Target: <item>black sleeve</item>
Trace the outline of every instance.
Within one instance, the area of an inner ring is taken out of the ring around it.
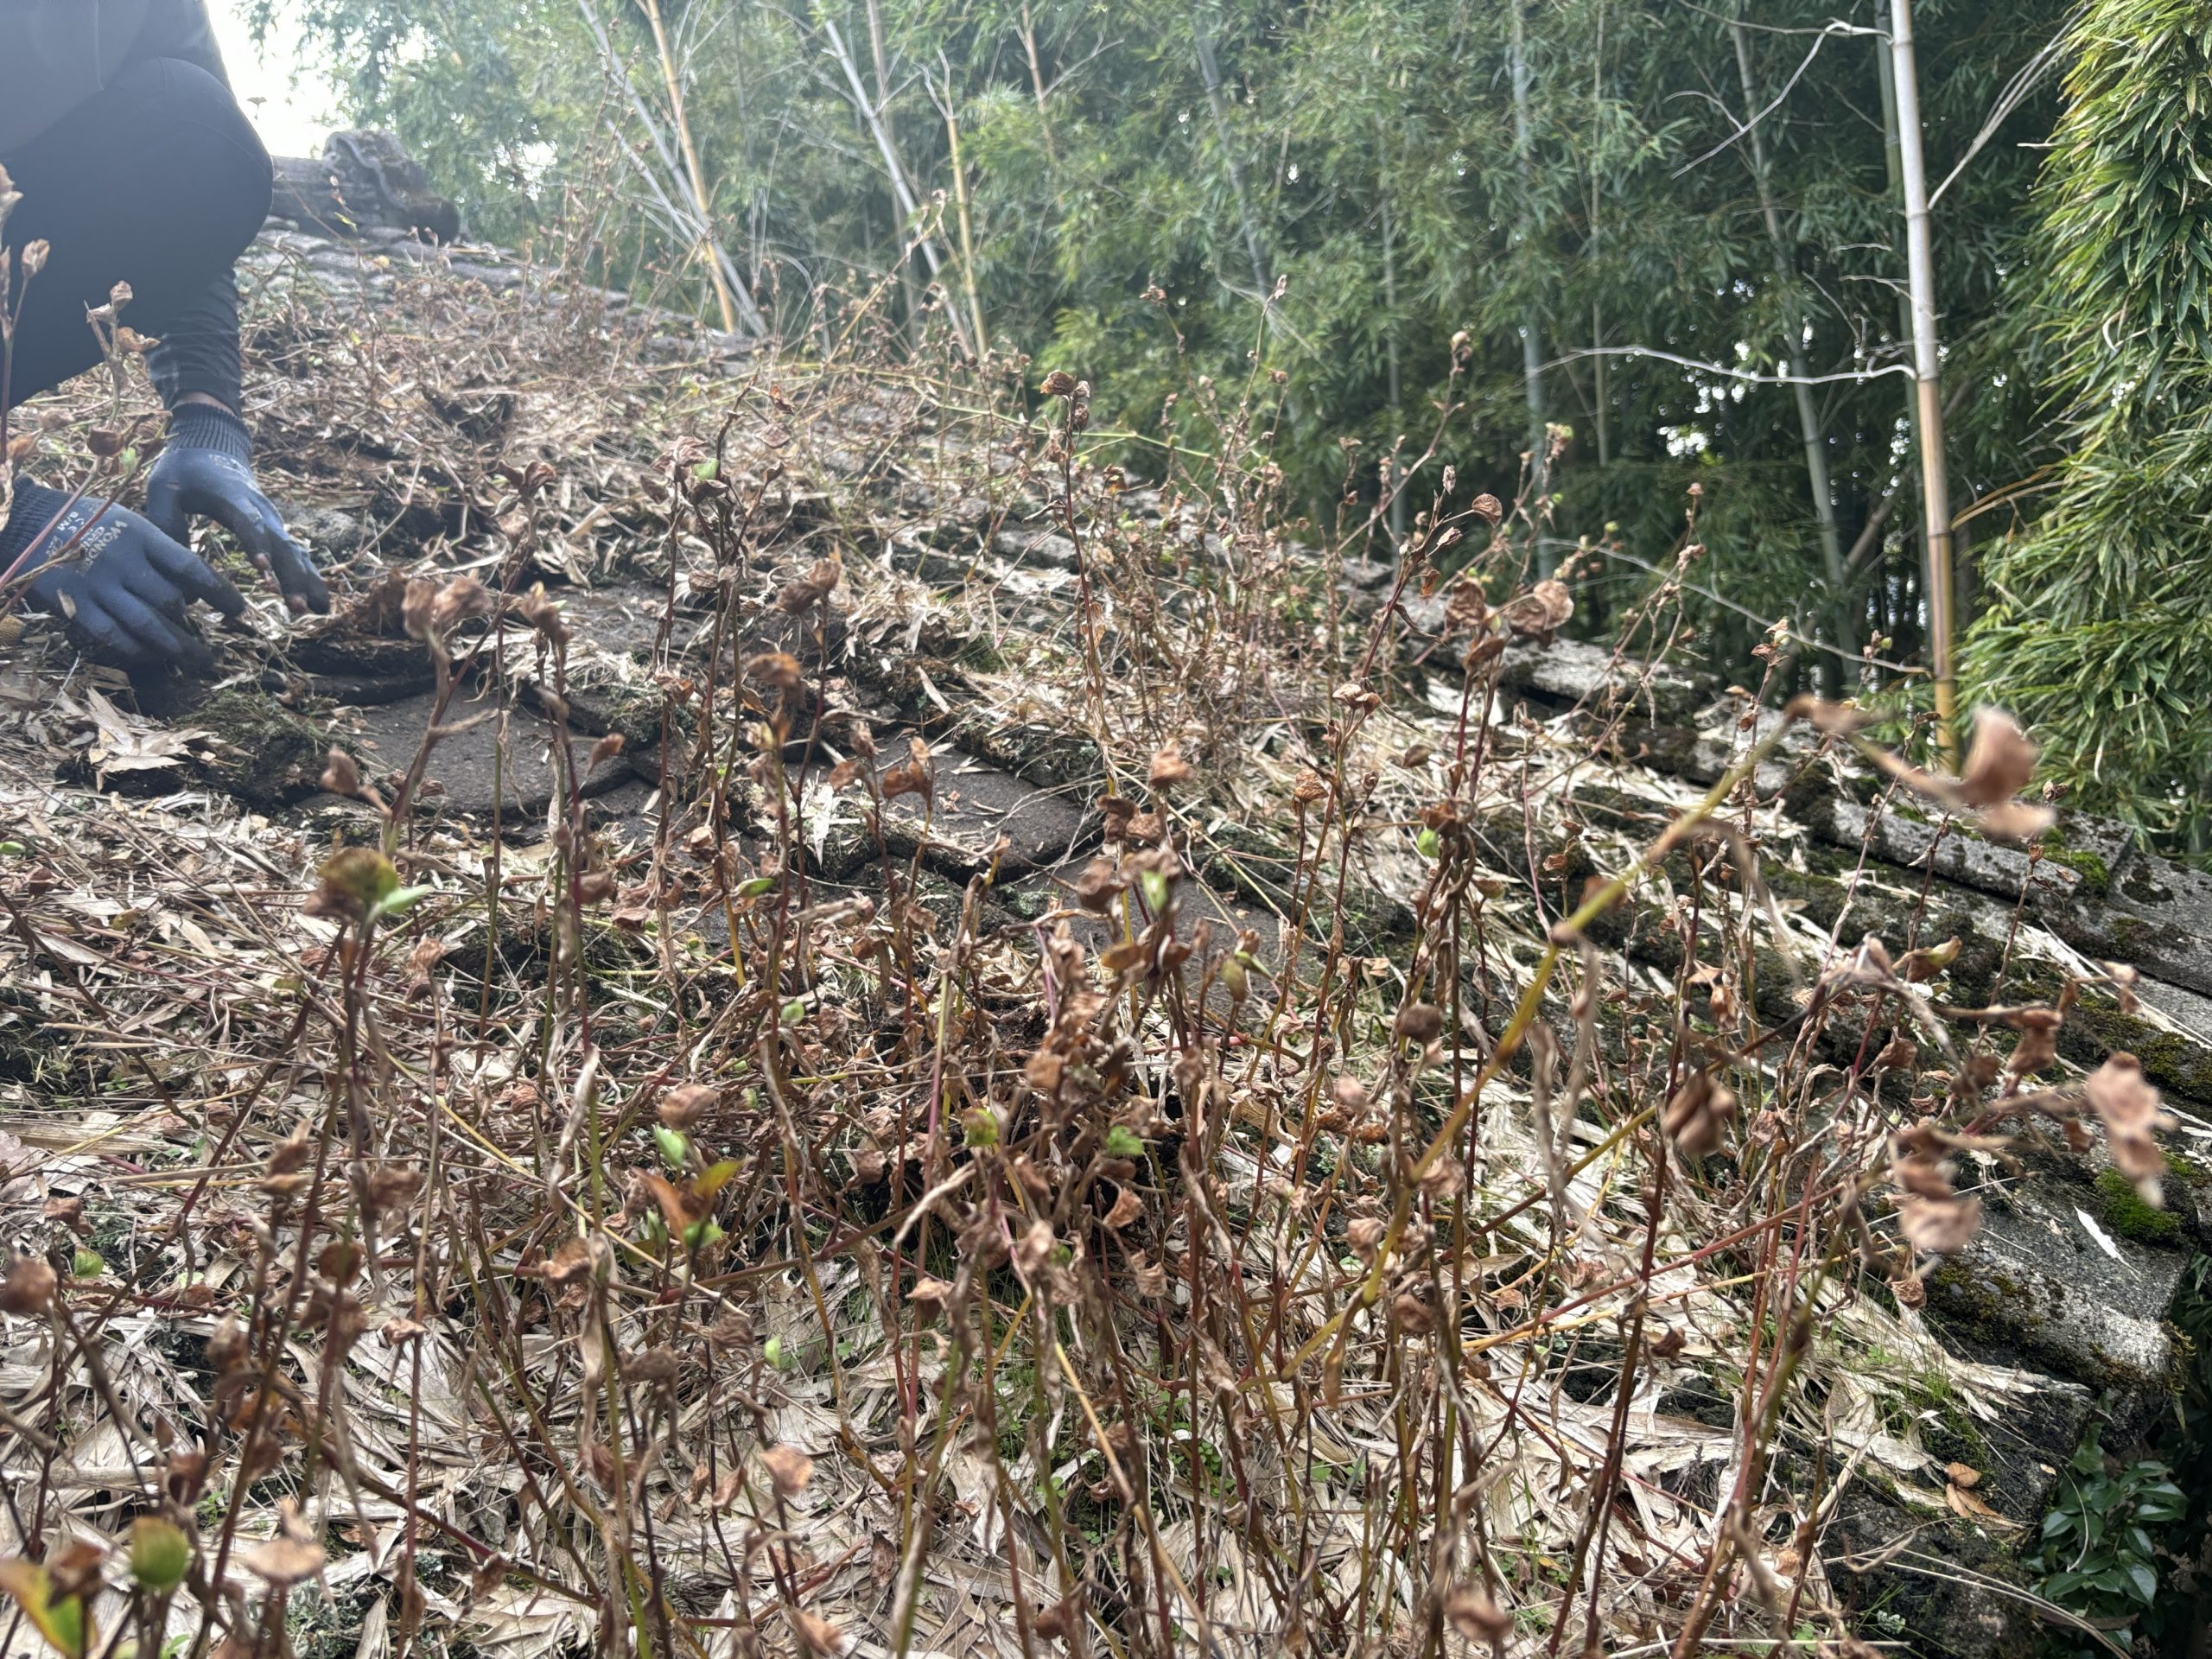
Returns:
[[[154,384],[166,407],[173,408],[188,394],[205,392],[235,411],[240,411],[239,301],[234,277],[226,271],[177,318],[148,361]],[[155,0],[132,52],[134,55],[173,58],[189,62],[228,84],[203,0]]]
[[[239,298],[234,277],[227,272],[219,277],[179,315],[147,359],[153,383],[165,407],[174,410],[188,393],[210,394],[234,412],[241,412],[241,359],[239,341]]]

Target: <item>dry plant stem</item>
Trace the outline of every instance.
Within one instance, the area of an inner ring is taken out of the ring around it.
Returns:
[[[1688,834],[1711,816],[1776,747],[1789,728],[1784,721],[1758,743],[1662,835],[1630,868],[1609,879],[1563,921],[1558,923],[1496,1048],[1402,1182],[1390,1219],[1357,1297],[1304,1343],[1281,1375],[1294,1376],[1316,1351],[1332,1341],[1341,1348],[1353,1309],[1372,1306],[1380,1296],[1389,1260],[1402,1238],[1420,1181],[1447,1155],[1484,1089],[1501,1071],[1526,1037],[1560,960],[1565,940],[1580,938],[1585,928],[1627,894]]]
[[[1628,1414],[1643,1354],[1650,1301],[1647,1294],[1636,1298],[1615,1388],[1615,1408],[1603,1465],[1592,1488],[1589,1512],[1576,1543],[1568,1580],[1563,1590],[1548,1651],[1556,1656],[1567,1626],[1594,1529],[1596,1558],[1588,1573],[1590,1588],[1583,1645],[1585,1652],[1601,1648],[1599,1590],[1606,1546],[1615,1507],[1611,1497],[1618,1486],[1627,1444]],[[1652,1284],[1669,1166],[1663,1147],[1654,1148],[1639,1274],[1643,1286]]]
[[[1719,1611],[1732,1560],[1747,1539],[1749,1507],[1764,1476],[1765,1453],[1779,1427],[1781,1408],[1796,1371],[1811,1346],[1810,1313],[1830,1270],[1852,1249],[1852,1241],[1840,1230],[1819,1263],[1810,1289],[1786,1313],[1784,1336],[1770,1366],[1759,1408],[1746,1424],[1746,1455],[1727,1506],[1726,1520],[1710,1548],[1697,1595],[1671,1650],[1672,1659],[1690,1659],[1700,1650],[1706,1630]],[[1802,1224],[1809,1213],[1810,1192],[1798,1217]]]
[[[1077,396],[1071,392],[1064,399],[1064,420],[1059,434],[1060,488],[1058,503],[1064,524],[1074,546],[1089,696],[1098,748],[1108,774],[1109,791],[1119,795],[1122,788],[1114,761],[1115,747],[1107,714],[1106,688],[1098,638],[1101,620],[1090,580],[1091,562],[1075,508],[1073,479]],[[1141,675],[1137,681],[1141,698],[1144,683]]]

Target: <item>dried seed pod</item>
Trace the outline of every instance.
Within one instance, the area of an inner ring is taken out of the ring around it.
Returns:
[[[1736,1100],[1731,1091],[1707,1075],[1700,1072],[1687,1081],[1669,1101],[1662,1118],[1662,1126],[1685,1159],[1701,1159],[1719,1148],[1724,1126],[1736,1115]]]
[[[2102,1124],[2113,1165],[2134,1184],[2145,1202],[2157,1206],[2162,1203],[2160,1179],[2166,1169],[2154,1132],[2166,1125],[2159,1091],[2145,1081],[2134,1055],[2116,1051],[2085,1081],[2086,1097]]]
[[[1166,790],[1186,782],[1193,776],[1193,770],[1182,756],[1176,743],[1170,741],[1155,753],[1151,760],[1148,774],[1148,783],[1154,790]]]
[[[753,656],[744,664],[747,677],[756,683],[785,694],[796,691],[803,683],[802,670],[798,661],[789,654],[782,652],[768,652]]]
[[[778,1497],[787,1501],[798,1496],[810,1481],[813,1470],[813,1459],[796,1446],[779,1445],[766,1449],[761,1454],[762,1463],[768,1471]]]
[[[1574,604],[1570,589],[1554,577],[1539,581],[1528,593],[1516,597],[1502,607],[1499,613],[1516,634],[1547,639],[1573,616]]]
[[[1072,885],[1078,905],[1096,914],[1103,914],[1111,908],[1113,900],[1127,889],[1128,883],[1112,861],[1102,857],[1092,860]]]
[[[1910,1193],[1897,1204],[1900,1231],[1915,1250],[1924,1254],[1950,1255],[1963,1249],[1980,1228],[1983,1209],[1980,1199],[1957,1197],[1944,1198],[1923,1197]]]
[[[1446,1599],[1445,1611],[1457,1630],[1469,1641],[1499,1645],[1514,1628],[1511,1616],[1500,1608],[1487,1592],[1474,1586],[1464,1586],[1451,1591]]]
[[[1435,1330],[1437,1321],[1433,1312],[1421,1297],[1409,1292],[1395,1297],[1392,1306],[1392,1319],[1395,1327],[1410,1336],[1420,1337],[1428,1335]]]
[[[19,1255],[10,1264],[4,1278],[0,1278],[0,1313],[19,1315],[43,1314],[52,1306],[58,1286],[58,1278],[53,1268],[43,1258]]]
[[[786,613],[797,616],[818,604],[824,603],[842,579],[842,563],[835,552],[816,562],[805,574],[786,583],[778,594],[778,607]]]
[[[1414,1001],[1402,1007],[1395,1019],[1395,1032],[1399,1039],[1425,1046],[1437,1040],[1443,1032],[1444,1018],[1441,1009],[1429,1001]]]
[[[690,1129],[704,1112],[716,1102],[720,1092],[711,1084],[695,1083],[677,1085],[666,1091],[657,1104],[656,1113],[660,1122],[667,1128],[681,1132]]]

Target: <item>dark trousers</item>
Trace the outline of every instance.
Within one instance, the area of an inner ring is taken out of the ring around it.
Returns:
[[[168,340],[155,366],[165,395],[200,390],[237,398],[236,298],[230,268],[263,225],[270,201],[271,172],[268,155],[226,86],[209,73],[178,60],[155,58],[127,62],[105,88],[16,153],[0,157],[22,196],[0,232],[10,260],[10,308],[19,305],[4,397],[13,406],[95,365],[101,357],[85,309],[105,303],[117,282],[129,283],[134,296],[119,318],[142,334]],[[49,244],[48,264],[27,282],[19,256],[38,238]],[[216,315],[228,306],[228,338]]]

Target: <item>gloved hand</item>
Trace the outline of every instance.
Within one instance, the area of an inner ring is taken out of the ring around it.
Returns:
[[[90,498],[79,499],[29,555],[29,567],[37,571],[27,591],[32,607],[69,619],[73,632],[89,652],[130,669],[170,664],[203,673],[213,668],[212,654],[183,620],[191,601],[200,599],[232,618],[245,610],[244,597],[191,551],[136,512]],[[10,569],[69,499],[67,494],[18,479],[7,522],[0,526],[0,573]]]
[[[293,611],[327,613],[331,607],[327,589],[305,550],[288,535],[278,512],[257,487],[251,467],[251,439],[242,422],[227,410],[200,403],[184,403],[173,411],[167,445],[149,470],[146,486],[146,515],[178,543],[188,542],[188,515],[209,516],[232,532],[257,569],[272,576]]]

